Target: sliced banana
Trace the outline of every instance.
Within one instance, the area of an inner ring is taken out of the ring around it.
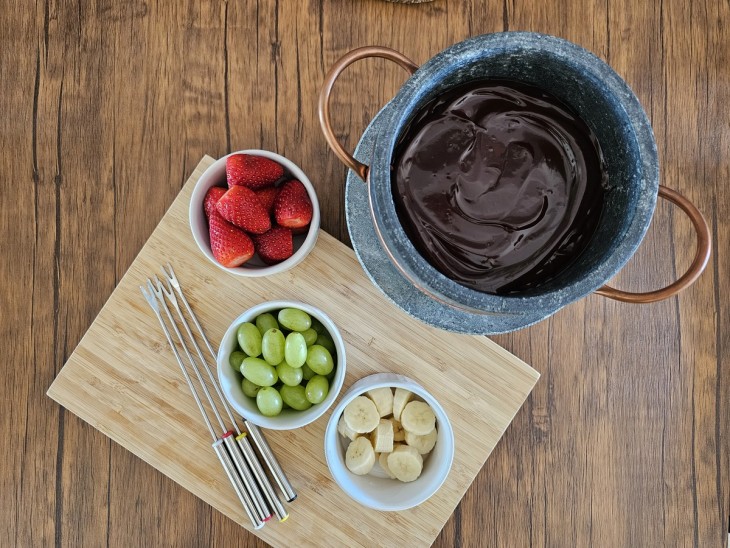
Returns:
[[[416,449],[407,445],[400,445],[391,452],[387,458],[387,464],[390,471],[397,479],[403,482],[410,482],[416,480],[421,474],[423,466],[423,461],[422,457]]]
[[[378,411],[380,417],[385,417],[389,415],[393,412],[393,393],[390,387],[383,387],[368,391],[367,394],[374,403]]]
[[[401,421],[401,414],[407,403],[412,399],[413,395],[410,391],[400,388],[396,388],[393,401],[393,416],[396,421]]]
[[[380,419],[379,423],[375,429],[371,434],[371,441],[375,451],[377,452],[388,453],[392,451],[394,438],[393,426],[390,420]]]
[[[405,441],[405,432],[400,422],[394,419],[390,419],[393,425],[393,438],[394,442],[400,442]]]
[[[364,396],[358,396],[346,406],[343,415],[345,422],[350,429],[358,433],[371,433],[378,425],[380,418],[376,407],[372,400]]]
[[[371,471],[375,463],[375,453],[371,444],[367,437],[359,437],[351,442],[346,450],[345,463],[348,469],[353,473],[357,475],[366,475]]]
[[[424,436],[430,433],[435,427],[435,416],[429,405],[423,402],[415,401],[411,401],[405,407],[400,415],[400,421],[403,428],[410,433]]]
[[[343,415],[338,422],[337,430],[340,434],[345,437],[353,441],[357,438],[361,436],[361,434],[356,432],[350,428],[345,421]]]
[[[378,462],[380,466],[388,476],[392,479],[396,479],[395,475],[393,474],[388,466],[387,460],[390,453],[380,453],[378,458]]]
[[[428,434],[423,436],[411,433],[412,432],[405,431],[405,440],[408,445],[414,448],[422,455],[428,454],[432,450],[436,443],[438,437],[438,433],[436,427]]]

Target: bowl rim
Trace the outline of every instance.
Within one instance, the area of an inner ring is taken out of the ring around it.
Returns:
[[[362,378],[351,385],[330,416],[324,436],[324,451],[329,472],[335,482],[345,494],[363,506],[381,511],[401,511],[415,507],[425,502],[442,487],[452,469],[455,451],[455,441],[453,428],[446,412],[436,398],[420,384],[407,376],[395,373],[375,373]],[[443,435],[448,448],[444,461],[438,464],[439,470],[436,481],[430,490],[423,491],[408,502],[402,504],[383,502],[373,503],[371,497],[364,497],[359,490],[353,491],[347,488],[340,480],[339,475],[351,474],[344,463],[344,451],[339,446],[337,423],[346,406],[355,398],[362,395],[367,391],[381,387],[404,388],[423,398],[432,408],[436,416],[439,427],[439,438]]]
[[[231,407],[244,418],[260,427],[275,430],[291,430],[305,426],[317,420],[329,410],[335,402],[343,386],[346,373],[346,349],[344,341],[336,325],[324,311],[312,305],[298,301],[277,300],[263,302],[247,309],[233,320],[221,339],[216,357],[216,363],[218,380],[223,396]],[[298,308],[315,317],[324,325],[334,342],[337,352],[336,374],[331,383],[329,392],[324,401],[306,410],[283,416],[267,417],[256,410],[244,408],[234,399],[231,390],[234,385],[240,397],[248,399],[241,390],[239,381],[233,382],[226,371],[234,372],[228,362],[228,351],[224,349],[224,342],[234,335],[240,324],[253,319],[259,314],[282,308]],[[287,419],[286,424],[282,424],[283,418]]]
[[[195,185],[190,197],[188,211],[188,224],[195,243],[206,258],[219,268],[234,275],[245,277],[261,277],[280,273],[292,268],[304,260],[314,247],[318,236],[321,219],[318,197],[315,189],[310,180],[301,168],[291,160],[275,152],[259,149],[248,149],[232,152],[214,161],[201,175]],[[263,267],[242,266],[229,268],[220,264],[212,254],[209,241],[198,227],[202,221],[207,223],[202,208],[203,200],[208,189],[220,182],[218,172],[222,170],[225,174],[225,166],[227,158],[237,154],[245,154],[266,157],[279,163],[304,185],[312,203],[313,213],[308,232],[304,240],[291,257],[277,264]]]

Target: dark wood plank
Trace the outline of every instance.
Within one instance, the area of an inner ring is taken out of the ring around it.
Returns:
[[[420,63],[447,46],[470,35],[505,30],[534,30],[558,35],[585,46],[610,63],[635,90],[652,121],[660,154],[663,183],[687,195],[702,209],[712,227],[716,250],[705,275],[681,297],[653,305],[631,306],[591,296],[530,329],[494,338],[543,373],[541,380],[439,538],[436,545],[724,545],[730,512],[727,352],[730,345],[727,251],[730,247],[730,162],[730,87],[730,4],[711,0],[646,2],[581,0],[460,2],[444,0],[418,5],[398,5],[375,0],[335,0],[159,3],[101,0],[97,2],[40,1],[30,6],[14,5],[0,13],[0,173],[0,221],[5,236],[0,242],[0,332],[9,362],[0,385],[0,424],[7,441],[0,448],[0,488],[10,503],[0,505],[0,545],[260,545],[249,534],[44,397],[45,390],[204,152],[216,155],[243,148],[267,148],[288,155],[308,172],[320,195],[324,229],[348,243],[343,204],[345,170],[327,149],[316,119],[316,96],[324,73],[339,56],[358,45],[380,44],[396,48]],[[630,290],[657,288],[675,278],[690,262],[695,244],[690,224],[678,210],[661,203],[640,251],[612,283]],[[333,102],[335,130],[351,148],[371,118],[398,89],[406,74],[383,61],[368,61],[348,69],[337,85]]]
[[[7,362],[0,383],[0,425],[5,433],[5,440],[0,446],[0,487],[4,500],[0,514],[0,544],[8,546],[23,545],[48,545],[54,542],[59,481],[57,461],[63,421],[62,411],[44,397],[44,392],[63,362],[55,320],[59,297],[57,261],[57,227],[59,195],[57,160],[59,156],[52,136],[57,131],[61,72],[48,73],[40,68],[47,65],[43,29],[43,14],[32,11],[9,10],[0,20],[0,33],[3,53],[0,59],[0,85],[4,113],[0,133],[2,180],[0,184],[0,224],[3,236],[0,240],[0,338]]]

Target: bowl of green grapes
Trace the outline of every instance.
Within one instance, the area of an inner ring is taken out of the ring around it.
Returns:
[[[248,420],[264,428],[286,430],[302,427],[321,417],[335,401],[343,385],[346,367],[344,342],[336,326],[322,310],[308,304],[290,301],[269,301],[256,306],[241,314],[228,328],[219,347],[217,359],[218,376],[224,396],[234,409]]]

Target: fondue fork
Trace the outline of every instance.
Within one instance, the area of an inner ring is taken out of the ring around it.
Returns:
[[[147,282],[161,303],[184,349],[203,390],[212,408],[221,428],[224,433],[222,438],[228,450],[248,492],[253,499],[255,507],[262,521],[268,521],[272,515],[267,506],[260,489],[253,476],[250,468],[246,461],[245,452],[241,444],[236,444],[232,431],[226,426],[210,393],[199,369],[195,361],[191,355],[172,317],[163,295],[168,299],[175,309],[183,326],[208,374],[213,383],[219,398],[225,406],[225,401],[200,350],[180,309],[176,298],[170,286],[165,286],[155,275],[156,289],[152,287],[151,280]],[[236,421],[230,417],[234,425]]]
[[[206,362],[201,356],[202,361],[229,418],[238,434],[236,438],[255,472],[268,501],[276,513],[280,521],[284,521],[288,515],[275,492],[246,438],[246,434],[242,433],[234,417],[230,406],[221,393],[218,384]],[[257,448],[261,457],[288,503],[294,501],[297,495],[270,447],[263,434],[257,426],[244,418],[244,425]],[[198,332],[214,361],[217,359],[217,355],[205,334],[200,323],[187,300],[171,265],[168,262],[166,270],[163,266],[162,271],[168,282],[175,290],[186,309]],[[200,356],[200,349],[194,341],[193,343]],[[189,336],[194,340],[188,331]]]
[[[160,307],[155,297],[156,293],[148,279],[149,288],[140,285],[140,290],[155,314],[192,393],[194,399],[197,405],[213,439],[212,446],[222,465],[247,515],[256,530],[263,527],[264,523],[255,509],[253,501],[247,492],[238,474],[232,459],[224,445],[224,440],[217,437],[209,418],[179,353],[173,341],[168,328],[164,321],[160,312]]]

